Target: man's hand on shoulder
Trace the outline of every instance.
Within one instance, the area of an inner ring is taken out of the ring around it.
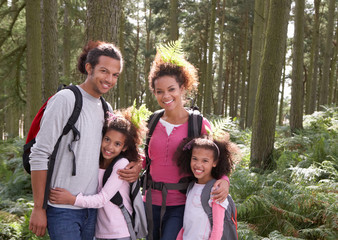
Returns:
[[[117,172],[119,176],[120,179],[127,181],[131,183],[136,181],[137,180],[142,169],[142,161],[137,161],[139,162],[131,162],[123,169],[118,170]]]

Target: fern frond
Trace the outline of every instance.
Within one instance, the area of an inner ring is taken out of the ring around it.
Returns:
[[[168,62],[175,65],[180,66],[180,67],[185,65],[184,55],[182,46],[181,45],[181,40],[175,40],[177,41],[173,41],[169,42],[165,45],[160,44],[158,47],[158,50],[161,56],[163,61],[167,63]]]
[[[299,231],[299,236],[306,239],[315,239],[335,240],[337,236],[337,232],[336,232],[329,228],[326,228],[325,226],[321,226],[316,228],[311,228],[303,229]]]

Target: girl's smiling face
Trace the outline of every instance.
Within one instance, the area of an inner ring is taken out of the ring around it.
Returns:
[[[121,152],[126,150],[127,148],[125,145],[126,136],[122,133],[118,131],[112,129],[107,131],[102,140],[101,147],[101,152],[105,162],[108,161],[110,162],[121,153]]]
[[[217,166],[217,162],[214,161],[214,153],[212,150],[200,147],[194,147],[192,151],[192,154],[190,164],[191,169],[194,175],[197,179],[199,184],[205,184],[213,178],[211,174],[212,168]]]

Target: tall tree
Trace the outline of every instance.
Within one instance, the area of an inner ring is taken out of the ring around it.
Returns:
[[[240,117],[240,126],[243,130],[245,126],[245,122],[246,104],[246,92],[247,92],[246,88],[247,84],[246,85],[247,79],[247,75],[248,71],[247,66],[248,61],[247,57],[248,47],[248,37],[249,27],[249,23],[248,14],[249,16],[248,9],[245,13],[244,18],[244,26],[245,26],[243,30],[244,32],[244,51],[242,69],[241,91],[241,98]]]
[[[28,132],[28,129],[32,121],[39,109],[41,105],[42,101],[41,86],[42,82],[42,73],[41,44],[41,35],[40,12],[40,0],[26,0],[26,31],[27,51],[27,55],[26,59],[27,63],[27,69],[26,78],[27,82],[26,91],[26,109],[25,132]]]
[[[323,59],[323,66],[322,71],[323,73],[320,86],[319,102],[319,106],[328,104],[329,86],[330,66],[330,62],[332,54],[333,46],[332,41],[333,37],[333,33],[335,13],[335,4],[336,0],[329,0],[328,13],[328,20],[327,24],[325,41]]]
[[[295,26],[294,30],[293,51],[292,77],[291,101],[290,118],[290,124],[291,132],[294,133],[298,129],[302,129],[303,117],[303,67],[304,37],[304,18],[305,0],[297,0],[295,7]]]
[[[213,56],[215,41],[214,42],[215,36],[215,28],[216,8],[216,0],[212,0],[211,5],[210,31],[209,38],[208,60],[207,71],[207,77],[205,83],[204,107],[206,115],[211,113],[211,107],[212,101],[211,103],[212,95],[212,86],[213,80],[212,76],[213,70]]]
[[[62,62],[63,77],[64,77],[66,83],[70,83],[71,68],[70,64],[71,56],[70,58],[71,48],[71,25],[69,13],[69,3],[67,0],[63,0],[64,11],[63,18],[63,33],[62,38],[63,42],[62,47],[62,51],[63,55]]]
[[[126,108],[127,106],[127,99],[125,91],[126,87],[125,85],[126,77],[126,71],[125,68],[119,76],[118,83],[117,82],[119,101],[115,101],[116,103],[116,108]],[[120,16],[120,22],[119,41],[119,45],[121,52],[122,56],[125,56],[125,44],[124,37],[125,23],[126,17],[124,11],[125,10],[122,10]]]
[[[152,94],[148,86],[149,86],[148,81],[148,77],[150,69],[150,56],[151,52],[150,45],[150,41],[151,35],[150,26],[152,18],[152,10],[149,6],[148,0],[145,0],[144,3],[145,21],[146,27],[145,25],[146,30],[146,34],[145,53],[145,58],[144,71],[145,79],[146,99],[146,105],[151,111],[155,111],[152,103]]]
[[[329,104],[334,103],[334,96],[335,88],[337,80],[336,69],[337,69],[338,47],[338,21],[337,23],[335,37],[333,54],[331,64],[331,68],[330,75],[329,80],[330,78],[329,85],[329,93],[328,102]]]
[[[42,96],[43,102],[47,100],[50,96],[54,94],[57,88],[59,79],[58,74],[58,49],[57,45],[58,41],[57,30],[57,20],[58,0],[53,0],[47,1],[41,0],[41,7],[42,15],[41,13],[42,41]]]
[[[290,10],[291,0],[271,0],[270,5],[269,14],[265,44],[257,92],[257,100],[255,105],[254,120],[253,119],[251,146],[250,166],[262,169],[268,169],[272,167],[273,158],[272,158],[274,143],[275,130],[277,110],[278,100],[278,94],[283,62],[283,57],[287,32],[288,19]]]
[[[170,40],[177,40],[179,36],[178,18],[178,13],[179,9],[178,4],[178,0],[170,0]]]
[[[264,8],[266,0],[256,0],[255,3],[254,20],[252,37],[251,58],[250,67],[249,86],[249,90],[247,110],[247,127],[251,127],[253,119],[256,99],[256,95],[258,83],[259,74],[260,66],[262,55],[262,51],[264,43],[263,38],[264,40],[264,24],[266,20],[264,17]]]
[[[318,45],[319,35],[319,9],[321,0],[314,0],[314,9],[315,11],[313,29],[312,40],[310,58],[310,63],[308,77],[306,84],[306,100],[305,113],[307,114],[311,114],[315,111],[316,103],[317,84],[318,66],[319,44]]]
[[[283,125],[283,117],[284,99],[285,86],[286,70],[286,55],[284,52],[283,67],[283,73],[281,85],[282,87],[280,99],[279,112],[278,124],[281,126]],[[287,47],[285,45],[285,51]]]
[[[122,8],[120,0],[102,0],[99,5],[98,2],[94,0],[88,0],[87,5],[86,40],[98,40],[110,42],[118,44],[120,12]],[[114,101],[114,91],[110,91],[104,95],[105,99],[112,104]]]
[[[225,6],[226,2],[227,1],[223,0],[221,5],[219,3],[218,14],[220,17],[219,33],[220,37],[220,45],[218,73],[217,94],[217,101],[215,113],[216,114],[220,115],[222,112],[222,95],[224,85],[223,72],[223,60],[225,56],[224,51],[224,44],[225,38],[224,34],[225,14]]]

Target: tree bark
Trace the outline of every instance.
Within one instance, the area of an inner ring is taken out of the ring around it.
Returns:
[[[323,69],[322,70],[323,74],[320,86],[319,105],[320,106],[328,104],[329,86],[330,64],[330,62],[332,54],[332,44],[333,34],[335,6],[335,1],[337,0],[329,0],[328,12],[328,19],[326,33],[326,39],[324,47]]]
[[[264,40],[264,22],[266,22],[266,19],[264,19],[264,8],[266,0],[255,0],[255,6],[254,21],[252,37],[251,60],[250,66],[249,87],[248,103],[247,108],[248,108],[247,115],[247,127],[251,127],[253,119],[255,107],[256,97],[258,82],[260,66],[262,56],[262,52],[264,43],[263,38]]]
[[[26,80],[27,84],[26,89],[26,110],[25,129],[25,133],[27,133],[33,119],[41,106],[42,102],[41,86],[42,80],[42,69],[41,46],[41,35],[40,12],[40,0],[26,0],[26,31],[27,53],[26,62],[27,60],[27,67]]]
[[[315,110],[316,106],[317,92],[317,84],[318,66],[319,44],[318,46],[319,32],[319,9],[321,0],[314,0],[314,7],[315,13],[314,18],[314,22],[312,38],[311,50],[310,59],[310,63],[308,76],[308,80],[306,84],[306,102],[305,113],[308,114],[312,114]]]
[[[216,4],[216,0],[212,0],[211,9],[210,27],[209,38],[208,62],[207,69],[207,77],[205,83],[205,94],[204,103],[205,101],[204,107],[206,115],[211,113],[212,105],[211,101],[212,97],[212,90],[213,80],[212,76],[213,68],[213,54],[215,42],[214,40],[215,38],[215,26]]]
[[[245,128],[245,122],[246,116],[245,118],[246,108],[246,95],[247,91],[246,86],[248,85],[246,84],[247,80],[247,74],[248,70],[247,67],[248,59],[247,61],[248,45],[248,34],[249,30],[248,17],[248,12],[246,12],[245,15],[244,32],[245,30],[244,37],[244,48],[242,72],[241,89],[241,99],[240,116],[240,120],[239,124],[242,130],[243,129]]]
[[[255,109],[252,130],[250,165],[252,167],[263,169],[263,170],[273,168],[273,161],[272,156],[273,152],[278,99],[278,94],[283,62],[283,57],[287,32],[288,19],[290,10],[291,0],[271,0],[270,4],[269,15],[266,38],[257,91],[257,100],[255,105]]]
[[[223,59],[226,55],[224,53],[224,34],[225,14],[225,7],[226,1],[224,0],[223,1],[222,7],[219,12],[221,17],[221,22],[219,27],[220,41],[220,45],[219,62],[218,75],[217,94],[217,102],[215,114],[220,115],[222,112],[222,95],[224,85],[223,76],[223,71],[224,73],[223,66]]]
[[[174,41],[178,39],[179,35],[178,18],[178,13],[179,9],[178,4],[178,0],[170,0],[170,40],[172,40]]]
[[[69,16],[69,4],[67,0],[63,0],[64,8],[63,29],[63,55],[63,59],[62,63],[63,69],[63,76],[65,80],[65,81],[68,85],[70,83],[71,71],[70,63],[71,59],[70,53],[71,49],[71,24]]]
[[[329,80],[330,78],[329,89],[329,94],[328,103],[330,104],[334,103],[334,91],[337,80],[336,70],[337,68],[337,64],[338,46],[338,24],[337,24],[335,36],[335,42],[334,46],[333,55],[331,63],[331,67],[330,75]]]
[[[117,84],[118,90],[118,96],[119,101],[116,101],[116,108],[126,108],[127,106],[127,100],[125,90],[126,88],[125,83],[126,75],[126,71],[125,68],[119,76]],[[125,43],[124,39],[125,25],[125,17],[124,10],[122,10],[120,15],[120,19],[119,38],[119,45],[122,56],[125,56]]]
[[[305,0],[297,0],[295,7],[295,23],[294,34],[293,53],[292,76],[291,100],[290,119],[290,125],[291,133],[295,133],[298,129],[302,129],[303,117],[303,70],[304,34],[304,18]]]
[[[58,49],[57,45],[58,41],[57,30],[57,16],[58,4],[57,0],[45,1],[41,0],[41,8],[42,12],[41,16],[42,38],[42,94],[43,102],[53,95],[57,89],[59,80],[58,73]]]
[[[118,45],[119,35],[119,27],[120,13],[122,8],[120,0],[101,0],[99,4],[94,0],[87,0],[87,5],[86,40],[98,40],[102,41],[111,42]],[[104,94],[105,99],[113,105],[114,99],[114,90],[110,90],[107,94]]]
[[[153,96],[152,92],[150,91],[148,77],[150,69],[150,55],[151,51],[150,46],[150,41],[151,35],[150,26],[152,18],[152,11],[150,7],[148,7],[149,2],[146,0],[144,2],[145,9],[144,7],[144,10],[146,18],[145,22],[146,28],[146,44],[145,48],[146,48],[145,58],[144,71],[145,79],[146,99],[146,105],[149,110],[154,111]]]

